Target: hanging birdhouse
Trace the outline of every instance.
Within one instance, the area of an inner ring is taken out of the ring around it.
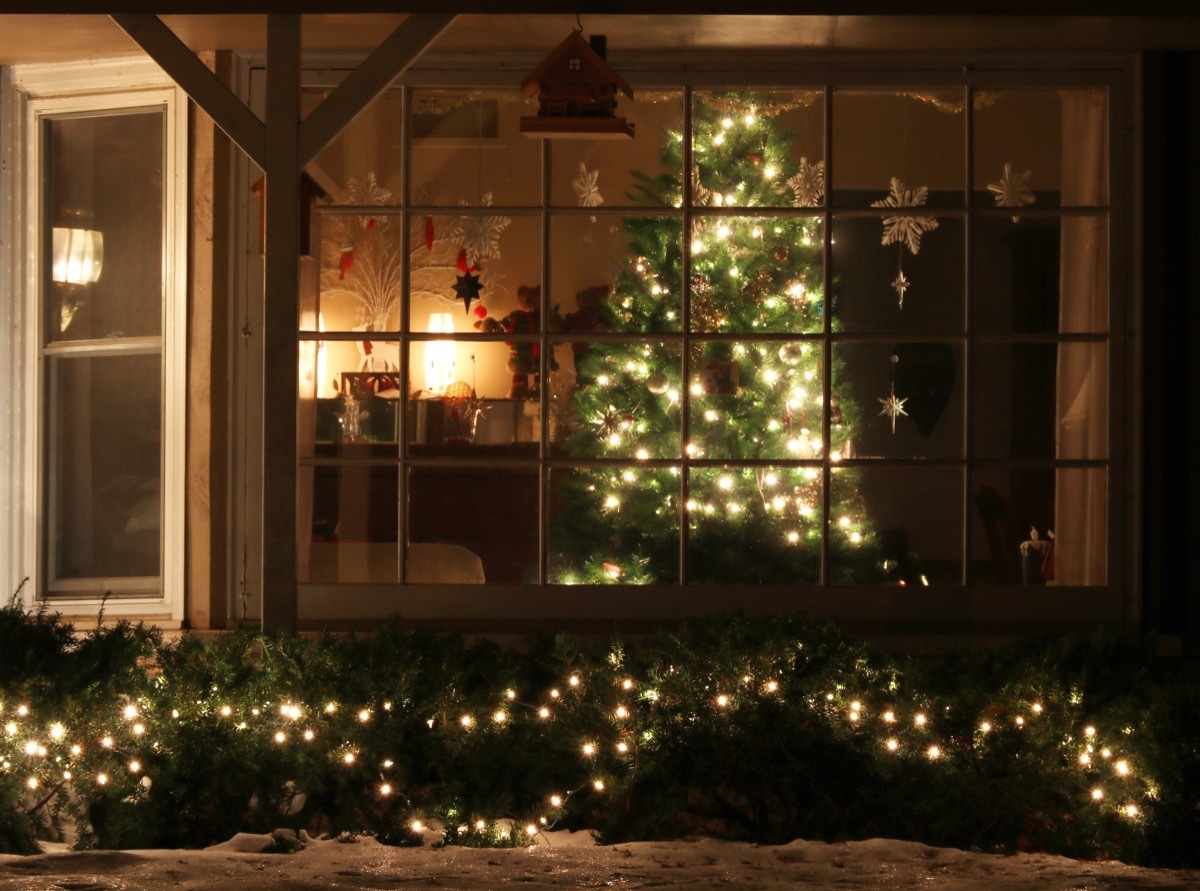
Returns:
[[[593,35],[589,43],[578,31],[572,31],[562,43],[548,54],[542,62],[522,80],[522,94],[527,97],[537,96],[539,103],[538,115],[521,117],[521,132],[532,138],[612,139],[634,137],[634,125],[617,115],[618,92],[633,97],[631,88],[606,62],[606,39],[604,35]]]

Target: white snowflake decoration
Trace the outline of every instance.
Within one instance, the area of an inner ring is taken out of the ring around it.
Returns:
[[[480,261],[486,259],[500,259],[501,255],[499,242],[501,233],[511,224],[511,218],[495,215],[471,215],[456,218],[447,237],[458,240],[465,252],[468,265],[477,266]],[[492,192],[485,192],[482,197],[482,205],[491,207],[493,200]]]
[[[820,205],[825,192],[825,166],[823,160],[811,165],[806,157],[801,157],[798,172],[787,180],[787,185],[793,190],[795,207],[815,207]]]
[[[589,171],[583,161],[579,163],[580,176],[571,184],[579,200],[579,205],[583,207],[595,207],[604,203],[604,199],[598,190],[598,169]]]
[[[1022,207],[1035,203],[1036,198],[1029,188],[1031,171],[1027,170],[1021,174],[1014,174],[1010,163],[1005,163],[1003,176],[999,181],[988,184],[988,189],[993,193],[997,207]],[[1019,218],[1014,217],[1014,222]]]
[[[891,421],[891,432],[895,435],[896,423],[898,416],[909,416],[902,406],[909,400],[906,398],[898,398],[893,390],[888,397],[877,399],[883,407],[879,415],[889,417]]]
[[[391,203],[392,191],[379,185],[374,171],[369,171],[366,176],[365,181],[361,183],[352,177],[347,183],[347,204],[382,206]],[[388,217],[359,216],[359,223],[364,228],[374,225],[387,225]]]
[[[919,252],[921,236],[926,232],[938,228],[939,224],[937,220],[931,217],[913,216],[890,216],[883,219],[884,230],[881,244],[903,243],[914,255]],[[870,206],[881,208],[887,207],[896,208],[918,207],[925,205],[927,198],[927,187],[910,190],[896,177],[891,177],[890,194],[886,198],[873,202]]]

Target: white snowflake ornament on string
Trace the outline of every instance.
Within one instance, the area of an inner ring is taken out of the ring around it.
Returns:
[[[798,172],[787,180],[787,185],[792,189],[794,196],[793,207],[816,207],[821,204],[825,191],[825,166],[823,160],[811,165],[806,157],[800,157]]]
[[[904,244],[913,255],[919,253],[921,236],[927,232],[938,228],[939,224],[937,220],[931,217],[900,215],[883,217],[883,230],[882,245],[897,243]],[[886,198],[873,202],[870,206],[878,208],[905,208],[922,206],[926,204],[928,188],[923,186],[916,189],[907,189],[898,177],[892,177],[890,183],[890,192]]]
[[[891,366],[891,383],[889,396],[885,398],[877,398],[882,407],[880,415],[889,417],[891,421],[891,433],[895,435],[896,421],[899,416],[909,416],[903,408],[908,399],[897,397],[895,390],[895,379],[896,367],[900,358],[893,354],[890,358]]]
[[[579,205],[583,207],[595,207],[604,203],[604,199],[598,189],[598,170],[589,171],[584,162],[580,162],[579,168],[580,172],[579,177],[571,183],[579,201]]]
[[[1000,180],[988,184],[988,189],[993,193],[997,207],[1022,207],[1035,203],[1036,198],[1029,187],[1031,171],[1027,170],[1020,174],[1014,174],[1011,163],[1005,163],[1003,174]],[[1017,222],[1020,217],[1014,216],[1012,221]]]
[[[486,259],[500,259],[501,255],[499,242],[501,233],[510,225],[511,219],[505,216],[493,215],[471,215],[456,218],[447,237],[458,240],[466,254],[467,263],[471,266],[478,266],[479,261]],[[481,204],[491,207],[493,200],[492,192],[483,193]]]
[[[899,308],[903,309],[904,297],[906,292],[910,284],[901,267],[896,278],[892,283],[893,289],[897,292],[898,298]]]

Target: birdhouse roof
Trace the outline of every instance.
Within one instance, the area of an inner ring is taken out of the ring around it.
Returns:
[[[571,31],[565,39],[555,48],[528,74],[523,78],[521,85],[523,96],[533,96],[539,92],[539,83],[545,74],[569,55],[574,54],[587,61],[597,74],[610,80],[622,92],[631,98],[633,94],[629,85],[601,56],[597,54],[579,31]]]

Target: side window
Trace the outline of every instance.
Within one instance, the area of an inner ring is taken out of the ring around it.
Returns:
[[[25,392],[19,423],[24,435],[25,515],[37,518],[23,533],[24,572],[31,577],[30,594],[69,614],[95,611],[103,600],[107,614],[144,615],[161,622],[181,617],[183,606],[183,461],[186,408],[186,292],[184,281],[186,187],[184,106],[175,88],[154,88],[71,97],[36,94],[26,102],[24,160],[26,214],[21,230],[25,240]]]

